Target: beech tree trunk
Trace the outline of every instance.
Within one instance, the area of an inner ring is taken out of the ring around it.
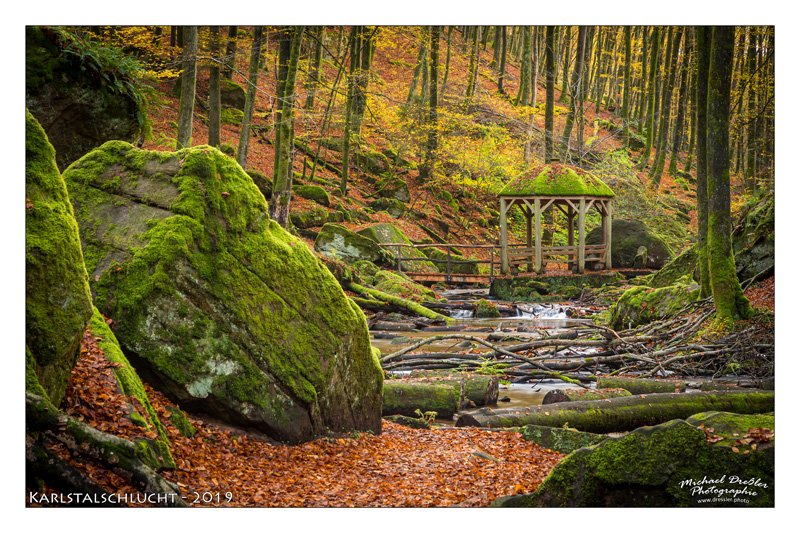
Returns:
[[[256,26],[254,30],[253,41],[251,49],[248,84],[243,115],[243,119],[236,156],[237,161],[242,168],[246,168],[251,124],[257,90],[259,68],[262,42],[263,38],[263,26]]]
[[[198,39],[197,26],[186,26],[184,30],[184,42],[182,62],[181,93],[179,108],[179,115],[177,141],[177,149],[187,148],[191,146],[194,104],[195,100],[197,71],[196,72]]]
[[[228,79],[232,79],[233,72],[235,68],[235,63],[237,48],[237,44],[238,26],[229,26],[228,31],[225,55],[225,65],[223,72],[224,77]]]
[[[208,145],[215,147],[219,147],[220,143],[220,117],[221,109],[220,82],[219,51],[220,47],[219,36],[219,26],[211,26],[211,65],[209,69],[209,124]]]
[[[546,49],[545,53],[546,87],[545,124],[544,160],[546,164],[553,160],[554,156],[554,141],[553,137],[554,115],[555,66],[554,49],[554,32],[555,30],[553,26],[546,26]]]
[[[428,133],[423,164],[420,170],[420,179],[425,180],[431,176],[434,162],[434,156],[438,146],[438,113],[437,109],[438,95],[438,61],[439,43],[441,28],[438,26],[432,26],[430,33],[430,82],[427,123]]]

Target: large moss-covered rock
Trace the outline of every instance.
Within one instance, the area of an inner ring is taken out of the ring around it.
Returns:
[[[658,269],[664,266],[672,257],[672,251],[663,239],[654,233],[642,222],[638,220],[614,219],[612,223],[612,267],[617,268],[629,268],[634,266],[634,261],[641,246],[647,248],[647,257],[646,268]],[[590,231],[586,237],[586,244],[602,244],[602,228],[597,227]]]
[[[116,139],[133,142],[149,128],[145,116],[144,101],[137,89],[131,59],[124,56],[122,52],[106,44],[102,46],[87,39],[78,39],[71,32],[58,28],[29,26],[26,31],[26,105],[34,116],[44,125],[50,141],[55,148],[57,166],[62,169],[92,149],[109,140]]]
[[[222,106],[226,106],[240,110],[244,110],[246,95],[244,88],[236,82],[221,77],[220,82],[220,98]]]
[[[297,442],[333,431],[367,430],[380,431],[381,371],[371,349],[364,315],[346,296],[332,275],[303,243],[268,218],[266,202],[253,182],[235,161],[208,145],[169,153],[142,151],[124,142],[109,142],[71,165],[65,174],[73,200],[98,308],[114,320],[114,331],[127,355],[156,385],[188,410],[200,411],[240,426],[253,427],[279,440]]]
[[[708,416],[700,415],[688,421],[674,420],[655,426],[642,427],[620,438],[607,439],[593,446],[578,449],[557,465],[534,494],[502,498],[493,505],[512,507],[576,507],[595,506],[614,507],[637,506],[694,506],[709,507],[772,506],[774,499],[774,444],[770,437],[752,447],[733,448],[734,439],[745,437],[750,428],[774,430],[774,417],[766,415],[741,415],[729,413],[713,413]],[[715,430],[708,439],[699,424],[702,419],[705,429],[713,426]]]
[[[612,328],[619,329],[632,328],[656,320],[674,316],[687,305],[697,299],[700,294],[699,286],[686,277],[676,284],[661,288],[651,288],[643,286],[634,287],[626,291],[610,309],[610,322]]]
[[[406,213],[407,209],[406,203],[392,198],[380,198],[368,204],[370,208],[376,211],[385,211],[394,218],[400,218]]]
[[[310,200],[326,207],[330,206],[330,197],[326,190],[317,185],[301,185],[293,187],[293,192],[298,196]]]
[[[393,243],[411,245],[412,243],[400,229],[393,224],[385,223],[370,225],[357,233],[381,244],[389,244]],[[409,271],[414,272],[437,273],[438,270],[434,264],[427,260],[427,256],[421,251],[410,246],[402,246],[401,251],[402,257],[407,258],[412,258],[403,261],[403,269]],[[396,255],[396,248],[392,246],[392,255]]]
[[[671,260],[662,268],[651,276],[648,283],[651,287],[657,288],[664,287],[675,284],[679,280],[687,275],[696,281],[699,281],[697,246],[692,246]]]
[[[392,261],[391,255],[379,247],[375,241],[353,232],[340,224],[326,223],[315,240],[314,249],[320,253],[351,263],[364,260],[383,265],[389,265]]]
[[[580,448],[596,444],[608,438],[606,435],[597,434],[579,431],[572,428],[560,428],[537,425],[526,425],[519,430],[525,440],[533,442],[543,447],[565,453],[570,453]]]
[[[32,115],[26,111],[25,167],[26,201],[25,217],[26,327],[26,366],[31,374],[29,381],[32,386],[38,381],[56,406],[60,403],[72,369],[76,361],[81,337],[92,311],[91,298],[77,226],[65,183],[56,165],[55,153],[43,129]]]
[[[376,183],[376,195],[382,198],[393,199],[405,203],[410,202],[410,196],[407,183],[401,178],[391,175],[390,175]]]
[[[143,425],[154,434],[154,439],[142,439],[136,444],[141,447],[145,457],[149,459],[149,463],[155,468],[175,466],[170,450],[170,442],[166,431],[150,401],[141,379],[122,351],[116,338],[103,317],[98,310],[94,308],[89,327],[92,336],[97,339],[98,345],[104,356],[113,366],[113,372],[122,393],[129,401],[127,416],[136,423]]]
[[[315,206],[310,209],[302,211],[298,210],[290,212],[290,219],[293,225],[297,228],[304,229],[323,226],[329,219],[329,213],[324,207]]]
[[[465,257],[458,252],[454,247],[449,255],[450,267],[450,272],[454,274],[479,274],[479,265],[475,259]],[[446,273],[448,270],[447,262],[448,260],[448,254],[444,251],[438,248],[431,247],[420,249],[428,258],[445,262],[440,262],[434,263],[441,273]]]
[[[732,235],[732,241],[737,272],[740,281],[746,281],[752,278],[760,279],[769,276],[774,270],[775,255],[774,218],[774,194],[767,194],[754,200],[746,206],[740,215],[734,227]]]

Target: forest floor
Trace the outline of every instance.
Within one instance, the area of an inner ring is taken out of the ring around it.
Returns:
[[[148,395],[169,435],[177,469],[162,472],[163,476],[177,484],[187,503],[193,503],[196,493],[219,494],[221,501],[193,504],[203,506],[273,507],[485,507],[499,496],[533,492],[563,455],[524,440],[519,433],[507,431],[492,432],[474,428],[444,428],[419,430],[384,421],[381,435],[360,433],[320,439],[294,446],[276,444],[261,437],[192,416],[186,415],[197,431],[191,438],[182,435],[171,421],[169,408],[176,408],[165,396],[146,385]],[[132,423],[126,414],[127,401],[117,387],[112,366],[104,356],[95,339],[88,332],[83,338],[80,357],[72,373],[64,407],[65,412],[102,430],[129,439],[153,437],[152,433]],[[137,492],[131,484],[114,473],[97,465],[83,463],[77,466],[98,484],[113,492]],[[66,450],[55,450],[64,458],[75,463]],[[229,503],[225,497],[227,491],[233,496]]]

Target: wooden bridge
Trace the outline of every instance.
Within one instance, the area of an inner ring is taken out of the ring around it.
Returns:
[[[417,282],[429,282],[464,283],[489,285],[496,276],[500,274],[501,266],[500,257],[501,245],[478,245],[437,243],[423,244],[385,243],[379,245],[391,251],[396,260],[397,270]],[[535,248],[524,244],[509,244],[508,259],[511,275],[525,272],[533,274],[535,265]],[[565,246],[542,246],[542,258],[548,259],[567,264],[570,269],[575,270],[580,249],[576,244]],[[585,262],[603,265],[606,260],[606,244],[585,245]],[[488,251],[490,259],[470,258],[452,252],[470,249]],[[436,248],[443,252],[437,257],[428,257],[420,252],[415,256],[408,255],[410,249],[418,249]],[[488,265],[488,273],[464,273],[464,265],[474,265],[478,271],[483,270],[477,265]],[[433,263],[440,272],[429,272],[421,268],[421,263]]]

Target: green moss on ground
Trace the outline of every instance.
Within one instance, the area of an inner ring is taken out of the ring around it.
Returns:
[[[321,205],[327,207],[331,205],[330,197],[326,190],[319,186],[315,185],[301,185],[293,187],[293,193],[302,198],[308,199]]]
[[[688,284],[691,280],[684,278],[676,284],[656,289],[641,286],[628,289],[610,309],[610,324],[612,328],[619,330],[632,328],[656,320],[674,316],[692,302],[696,301],[700,295],[699,285],[693,284]]]
[[[25,311],[26,359],[31,355],[34,361],[33,368],[41,385],[56,406],[61,401],[72,369],[77,359],[80,340],[92,310],[88,280],[76,222],[65,183],[56,165],[55,152],[44,131],[34,117],[26,109],[25,170],[26,201],[25,218],[25,280],[26,302]]]
[[[421,303],[426,302],[437,302],[436,293],[430,289],[409,279],[401,274],[392,271],[382,270],[373,275],[372,284],[377,290],[409,300]]]

